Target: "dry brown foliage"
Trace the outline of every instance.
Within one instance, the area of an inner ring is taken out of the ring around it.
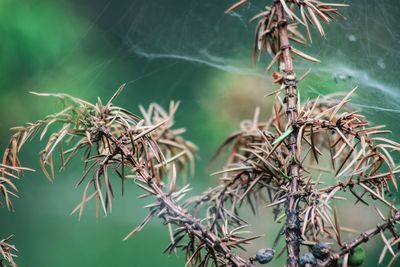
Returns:
[[[146,109],[140,106],[141,116],[114,105],[115,98],[123,91],[123,86],[104,104],[100,99],[94,104],[65,94],[36,94],[57,97],[63,105],[63,110],[36,122],[12,129],[14,133],[4,154],[1,172],[0,188],[7,206],[12,207],[10,197],[16,190],[12,180],[18,178],[18,172],[25,170],[18,159],[18,153],[27,141],[37,136],[48,141],[39,155],[40,166],[47,179],[54,180],[55,165],[53,156],[60,156],[61,170],[74,158],[82,154],[85,163],[84,174],[76,185],[84,184],[82,200],[73,211],[81,216],[88,201],[95,200],[97,214],[101,211],[105,215],[112,211],[113,179],[119,180],[123,194],[125,182],[135,182],[144,192],[138,197],[151,199],[147,216],[125,239],[138,232],[155,217],[159,218],[168,228],[172,240],[164,252],[171,253],[179,249],[184,251],[188,266],[253,266],[257,263],[269,263],[281,238],[285,237],[280,255],[287,251],[287,266],[348,266],[355,249],[378,234],[385,243],[379,262],[390,252],[392,265],[399,256],[400,234],[396,226],[400,221],[400,213],[387,194],[398,189],[396,175],[400,170],[392,155],[400,151],[400,144],[385,137],[390,132],[382,126],[374,126],[358,111],[348,104],[355,89],[347,94],[327,95],[301,103],[297,91],[297,84],[305,77],[297,78],[293,66],[293,58],[298,56],[314,62],[318,60],[291,46],[289,40],[304,44],[307,40],[297,27],[302,24],[311,41],[310,27],[314,27],[324,37],[323,23],[328,23],[341,16],[336,9],[347,5],[326,3],[314,0],[276,0],[251,20],[258,20],[253,55],[255,63],[263,52],[268,52],[273,58],[266,70],[278,65],[277,71],[273,73],[274,82],[280,87],[270,95],[275,95],[270,120],[259,121],[260,110],[256,111],[253,119],[242,122],[239,131],[229,136],[217,152],[217,156],[224,150],[229,150],[224,169],[215,173],[219,178],[219,185],[197,196],[186,198],[190,186],[177,188],[177,177],[194,171],[194,159],[197,147],[181,136],[185,129],[174,129],[174,116],[179,104],[172,102],[167,110],[153,103]],[[261,249],[247,260],[237,253],[258,236],[245,229],[248,225],[239,210],[248,205],[254,212],[262,206],[273,209],[276,223],[285,221],[271,249]],[[370,208],[380,216],[383,222],[349,240],[344,240],[343,232],[355,232],[340,224],[340,215],[336,210],[337,201],[349,201],[348,197],[353,198],[355,205]],[[249,0],[242,0],[230,7],[227,12],[246,4]],[[312,251],[306,255],[300,257],[300,251]],[[4,259],[13,259],[3,254]],[[381,212],[383,206],[388,212]]]
[[[14,236],[10,236],[6,238],[1,240],[0,241],[0,267],[8,267],[6,266],[13,267],[17,267],[16,263],[14,262],[14,258],[17,256],[13,253],[17,251],[14,245],[9,244],[8,241]]]
[[[186,251],[188,261],[201,262],[207,265],[210,261],[219,265],[224,262],[231,262],[240,266],[246,262],[231,252],[232,248],[249,242],[252,238],[244,238],[240,237],[242,227],[234,229],[226,228],[224,233],[213,234],[200,221],[178,205],[181,200],[190,189],[186,186],[180,189],[175,188],[178,173],[183,174],[194,170],[194,158],[197,147],[180,136],[186,130],[173,128],[174,121],[173,117],[178,107],[177,103],[171,102],[168,111],[156,104],[151,104],[147,110],[140,106],[141,116],[136,115],[125,109],[113,105],[113,101],[122,91],[123,85],[105,105],[99,100],[94,104],[64,94],[36,94],[42,96],[53,96],[61,100],[64,108],[61,112],[50,115],[43,119],[25,126],[12,128],[15,132],[4,155],[5,163],[14,168],[21,168],[17,153],[27,141],[37,136],[41,139],[48,139],[45,147],[39,154],[39,160],[42,171],[49,180],[53,180],[55,167],[53,155],[60,154],[61,169],[65,168],[73,158],[81,153],[84,157],[85,167],[84,174],[77,184],[79,185],[86,181],[81,202],[73,211],[81,216],[88,201],[95,199],[97,214],[101,210],[105,215],[112,210],[112,200],[114,193],[110,173],[115,173],[121,182],[122,192],[124,191],[124,184],[127,180],[135,182],[145,193],[138,198],[154,197],[155,202],[145,206],[149,210],[149,214],[140,225],[127,235],[126,239],[140,230],[154,217],[161,218],[169,227],[171,234],[171,243],[165,251],[170,253],[180,248]]]

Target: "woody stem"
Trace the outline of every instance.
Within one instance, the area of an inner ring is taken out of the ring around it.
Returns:
[[[288,25],[284,9],[280,1],[276,1],[275,4],[278,20],[278,24],[280,48],[282,53],[282,60],[284,64],[283,73],[284,71],[284,78],[283,82],[285,86],[286,93],[285,97],[286,107],[287,119],[293,130],[288,139],[289,143],[290,163],[288,169],[289,175],[291,179],[288,196],[286,202],[286,227],[285,231],[287,250],[288,255],[287,262],[287,267],[296,267],[299,263],[300,239],[299,198],[297,194],[300,171],[300,164],[298,158],[297,140],[298,130],[296,126],[297,114],[297,96],[296,87],[297,83],[291,55],[291,48],[289,42]]]

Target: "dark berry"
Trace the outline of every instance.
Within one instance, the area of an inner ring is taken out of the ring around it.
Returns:
[[[300,259],[300,265],[301,267],[310,266],[315,267],[317,263],[317,261],[313,254],[308,252],[301,256]]]
[[[323,242],[321,242],[316,244],[315,244],[312,249],[312,253],[315,257],[316,258],[322,260],[326,259],[329,255],[330,251],[330,248],[328,244]]]
[[[271,248],[261,248],[263,249],[259,249],[256,253],[256,260],[261,264],[266,264],[270,262],[274,256],[275,252],[275,250]]]

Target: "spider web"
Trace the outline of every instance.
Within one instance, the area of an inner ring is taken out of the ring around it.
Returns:
[[[206,65],[217,70],[240,75],[264,76],[262,68],[269,63],[269,55],[263,56],[257,68],[253,67],[250,62],[251,44],[255,25],[248,20],[255,14],[263,10],[263,1],[252,1],[236,12],[224,15],[224,10],[235,1],[196,0],[176,1],[133,1],[117,20],[116,26],[113,30],[123,41],[127,48],[128,52],[152,60],[164,59],[188,61],[194,64]],[[347,19],[326,26],[327,36],[325,41],[314,33],[312,46],[302,49],[320,59],[323,63],[310,65],[299,60],[295,62],[300,69],[311,67],[314,73],[327,76],[338,83],[347,82],[349,91],[355,85],[359,86],[358,97],[355,101],[356,105],[368,114],[384,113],[394,119],[400,113],[399,104],[399,80],[397,67],[400,56],[398,48],[400,45],[398,16],[400,12],[399,6],[394,0],[372,1],[353,0],[348,2],[352,6],[342,10]],[[309,92],[324,93],[315,86]]]

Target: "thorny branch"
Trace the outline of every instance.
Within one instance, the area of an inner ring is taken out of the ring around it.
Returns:
[[[283,85],[275,93],[286,90],[285,96],[287,123],[283,133],[277,129],[280,134],[279,141],[287,146],[289,154],[284,154],[286,167],[284,172],[291,182],[287,187],[282,184],[279,185],[272,202],[268,207],[278,206],[286,201],[286,240],[288,255],[287,266],[294,266],[307,264],[316,265],[318,260],[304,263],[307,258],[299,259],[300,244],[307,244],[310,230],[315,243],[322,239],[317,237],[324,232],[328,238],[336,237],[338,244],[344,246],[340,236],[341,228],[338,222],[337,214],[332,218],[328,202],[339,192],[348,189],[356,198],[358,202],[369,204],[363,199],[368,195],[393,209],[398,210],[383,196],[390,191],[387,181],[391,181],[396,190],[397,186],[395,174],[399,171],[388,150],[399,151],[399,144],[385,138],[374,136],[387,133],[389,131],[381,130],[382,126],[366,127],[370,124],[354,111],[348,111],[339,116],[339,111],[344,108],[355,89],[339,102],[327,108],[319,114],[313,114],[319,103],[318,98],[310,108],[300,108],[296,93],[297,80],[293,68],[292,56],[295,55],[311,61],[318,62],[318,60],[296,49],[289,44],[289,39],[298,43],[305,44],[305,38],[296,28],[296,23],[304,25],[311,41],[310,25],[315,26],[323,37],[325,35],[321,22],[327,23],[334,20],[334,16],[342,16],[337,11],[337,7],[347,6],[343,4],[328,4],[314,0],[276,0],[271,6],[267,6],[265,11],[255,16],[252,20],[258,19],[253,52],[254,63],[263,51],[267,51],[273,58],[267,69],[268,71],[276,62],[283,73],[273,72],[274,82]],[[322,132],[338,134],[336,140],[331,140],[330,134],[325,142],[331,155],[332,167],[339,180],[336,185],[323,188],[316,188],[320,183],[320,176],[316,182],[300,174],[300,170],[306,171],[305,160],[310,153],[317,164],[324,155],[318,147],[321,143],[316,139]],[[277,151],[275,146],[270,153],[267,143],[264,155],[264,164]],[[250,1],[242,0],[230,7],[227,13]],[[309,147],[304,157],[303,139]],[[279,113],[274,109],[275,121],[280,121]],[[262,180],[258,175],[252,186]],[[237,146],[231,154],[237,156]],[[244,172],[248,166],[244,166],[238,170]],[[396,234],[392,231],[394,237],[391,241],[396,242]],[[243,157],[241,161],[246,162],[249,157]],[[299,12],[294,12],[297,5]],[[253,142],[252,149],[257,149]],[[229,183],[224,187],[232,187]],[[339,158],[340,166],[336,165]],[[386,247],[391,247],[385,242]],[[319,204],[323,200],[324,205]],[[308,135],[309,139],[303,137]]]
[[[134,181],[145,193],[139,198],[155,197],[157,201],[146,206],[149,210],[149,214],[140,225],[129,234],[126,239],[139,231],[154,217],[160,217],[168,227],[171,235],[171,243],[165,251],[170,253],[179,248],[186,252],[188,264],[206,266],[210,263],[219,266],[253,266],[250,259],[246,261],[233,251],[257,237],[244,238],[240,236],[249,232],[242,230],[243,226],[231,229],[227,225],[222,232],[214,233],[197,218],[177,204],[190,189],[186,186],[179,190],[176,189],[177,170],[184,174],[189,167],[193,167],[193,160],[196,147],[181,137],[182,129],[173,129],[173,117],[178,105],[172,102],[168,112],[155,104],[150,105],[148,111],[141,107],[143,119],[127,110],[113,105],[112,101],[119,95],[123,88],[123,85],[105,105],[100,100],[94,104],[66,95],[44,95],[54,96],[61,100],[65,107],[63,111],[23,127],[12,128],[17,132],[11,138],[9,146],[4,155],[5,163],[10,164],[12,168],[21,168],[17,154],[27,140],[40,133],[40,139],[45,137],[51,126],[58,127],[50,136],[44,149],[40,154],[40,162],[42,170],[49,179],[53,179],[54,171],[53,155],[56,147],[59,147],[61,164],[63,169],[79,151],[83,152],[86,168],[85,172],[78,185],[88,180],[83,192],[82,201],[73,211],[81,216],[88,201],[96,199],[96,214],[101,209],[105,215],[112,210],[112,200],[114,192],[108,170],[113,170],[121,180],[123,192],[126,180]],[[163,180],[169,176],[168,188]],[[93,193],[88,192],[93,186]]]
[[[223,262],[222,258],[226,258],[229,262],[235,266],[248,266],[252,265],[231,251],[231,247],[239,244],[246,243],[252,239],[240,239],[237,237],[233,239],[228,236],[221,240],[218,236],[208,230],[200,221],[189,214],[178,205],[175,202],[171,194],[167,195],[160,187],[160,185],[133,157],[129,149],[125,146],[111,134],[107,128],[101,127],[98,132],[104,135],[104,137],[109,139],[115,146],[118,154],[119,151],[138,173],[142,177],[141,181],[148,186],[148,192],[157,195],[158,203],[151,206],[151,217],[156,216],[162,218],[166,224],[174,224],[181,230],[185,230],[187,234],[199,241],[201,245],[197,247],[204,247],[215,258],[213,263],[218,264]],[[167,248],[171,253],[180,242],[174,238],[172,244]],[[197,251],[192,255],[189,254],[190,258],[187,258],[189,262],[199,256]],[[140,228],[137,228],[126,237],[128,237],[137,232]],[[175,199],[181,198],[181,195],[178,194]]]
[[[141,107],[141,117],[112,103],[123,89],[123,85],[105,105],[99,100],[95,104],[63,94],[38,94],[57,97],[64,106],[63,110],[36,122],[11,129],[16,132],[11,138],[0,166],[0,188],[6,207],[12,208],[11,197],[17,190],[13,182],[26,169],[21,166],[18,154],[27,141],[38,135],[45,140],[50,133],[45,147],[39,154],[40,167],[49,180],[54,179],[54,154],[59,153],[62,170],[82,151],[85,164],[84,173],[77,185],[86,182],[81,202],[73,211],[81,216],[87,203],[94,199],[96,203],[96,216],[101,209],[105,215],[112,211],[113,188],[109,171],[115,173],[121,183],[122,194],[126,182],[135,182],[144,192],[139,198],[153,197],[156,201],[145,206],[149,211],[144,221],[128,235],[126,239],[138,232],[155,217],[160,218],[170,231],[171,242],[164,252],[172,253],[179,248],[186,253],[187,264],[191,266],[253,266],[256,262],[264,264],[272,260],[281,236],[286,238],[280,254],[287,250],[287,266],[331,266],[341,263],[344,267],[360,245],[379,233],[385,245],[378,262],[383,260],[388,251],[392,254],[391,265],[400,255],[400,236],[395,226],[400,220],[399,210],[387,196],[398,187],[396,175],[400,171],[391,154],[400,151],[400,144],[381,136],[390,132],[382,126],[372,126],[359,112],[347,104],[356,89],[347,94],[327,95],[301,103],[297,91],[298,84],[305,76],[297,79],[293,64],[294,56],[315,62],[319,61],[293,47],[289,41],[305,44],[307,40],[296,26],[303,25],[311,42],[310,27],[315,27],[321,35],[326,35],[321,23],[329,23],[342,15],[336,9],[347,5],[320,2],[316,0],[276,0],[251,20],[258,20],[252,60],[257,61],[265,51],[273,57],[266,70],[278,65],[277,71],[273,72],[274,83],[281,87],[270,94],[275,96],[270,119],[265,122],[259,121],[260,110],[256,110],[254,118],[243,122],[239,131],[229,137],[217,152],[217,157],[225,148],[230,150],[224,169],[213,174],[220,176],[220,184],[197,196],[185,199],[189,185],[177,190],[176,181],[178,173],[185,175],[189,168],[193,174],[194,158],[197,148],[181,136],[185,129],[173,129],[173,117],[179,105],[172,101],[168,111],[156,104],[151,104],[147,110]],[[248,226],[240,211],[245,203],[255,212],[261,202],[273,210],[275,222],[286,221],[271,248],[259,249],[255,256],[246,260],[236,252],[257,237],[241,237],[249,232],[243,229]],[[355,232],[341,225],[332,200],[346,200],[347,196],[354,197],[356,205],[368,206],[372,203],[383,204],[390,210],[390,216],[384,216],[379,207],[374,205],[376,211],[384,222],[345,243],[342,237],[343,232]],[[228,12],[246,4],[250,0],[241,0],[226,11]],[[11,263],[13,254],[3,254],[3,258]],[[326,244],[334,242],[335,249]],[[300,256],[302,250],[311,251]],[[284,99],[280,95],[284,91]]]
[[[400,213],[396,212],[394,215],[385,222],[378,225],[377,226],[362,233],[355,239],[343,245],[341,250],[337,252],[332,252],[329,259],[321,264],[321,266],[330,266],[331,263],[340,259],[340,257],[344,256],[349,253],[358,246],[363,243],[365,243],[375,236],[384,232],[389,229],[393,231],[396,223],[400,220]],[[400,240],[399,237],[400,237],[396,232],[397,240]]]

